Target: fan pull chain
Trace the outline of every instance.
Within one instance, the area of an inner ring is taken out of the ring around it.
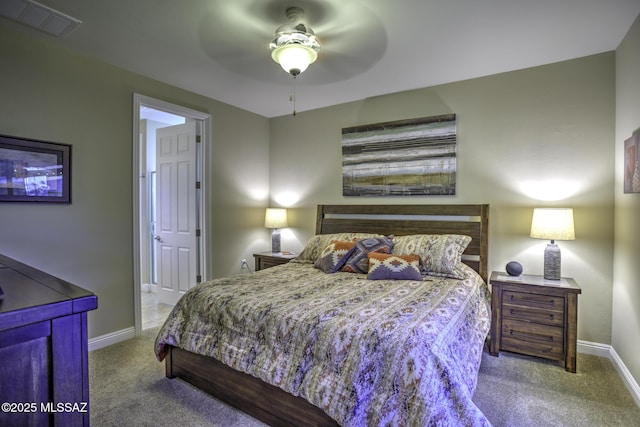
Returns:
[[[294,75],[293,80],[292,94],[290,96],[290,102],[293,102],[293,116],[296,116],[296,78]]]

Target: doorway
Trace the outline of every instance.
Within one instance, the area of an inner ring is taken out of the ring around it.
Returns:
[[[133,141],[134,164],[134,299],[136,336],[140,334],[143,329],[161,324],[180,294],[206,277],[207,220],[209,216],[206,187],[210,148],[210,115],[134,93]],[[183,163],[178,163],[176,172],[163,175],[162,171],[168,168],[165,160],[157,161],[158,156],[170,146],[174,145],[191,147],[192,156],[188,168],[193,172],[188,174],[190,197],[184,198],[185,191],[174,196],[189,213],[188,223],[191,228],[191,238],[184,239],[181,229],[180,247],[175,247],[178,257],[170,257],[173,238],[165,225],[171,223],[167,219],[167,192],[166,175],[185,177]],[[156,135],[160,135],[158,141],[164,149],[156,150]],[[185,138],[184,129],[189,129],[193,134]],[[167,272],[176,271],[173,282]],[[174,259],[173,265],[166,265],[170,259]],[[188,247],[184,245],[185,240],[189,242]],[[174,287],[176,292],[171,296]]]

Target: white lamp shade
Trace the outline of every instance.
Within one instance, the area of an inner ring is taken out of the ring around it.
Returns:
[[[531,226],[530,237],[539,239],[552,240],[574,240],[575,236],[573,214],[573,209],[569,208],[534,208],[533,217]]]
[[[283,228],[288,227],[287,218],[287,214],[286,209],[282,208],[267,208],[265,215],[265,228]]]
[[[293,70],[297,70],[298,74],[304,72],[308,67],[312,63],[317,59],[317,52],[312,48],[299,44],[290,44],[278,47],[272,51],[272,57],[275,62],[279,63],[283,70],[290,74]]]

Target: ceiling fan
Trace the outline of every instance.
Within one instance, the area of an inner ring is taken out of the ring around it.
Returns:
[[[283,64],[286,49],[277,50],[285,44],[286,38],[281,38],[284,30],[298,29],[296,33],[287,33],[289,38],[301,37],[297,44],[305,47],[301,51],[313,65],[304,75],[304,84],[320,85],[349,79],[370,69],[382,56],[387,46],[387,39],[381,20],[365,6],[367,2],[331,0],[237,0],[233,2],[220,2],[203,15],[199,28],[199,36],[202,47],[210,59],[231,72],[260,81],[278,84],[288,84],[288,80],[274,61],[275,59],[290,74],[297,76],[304,71],[298,67],[285,68]]]
[[[295,78],[307,69],[309,65],[316,60],[321,48],[313,30],[303,22],[304,10],[295,6],[291,6],[286,9],[286,15],[290,23],[278,27],[275,33],[275,37],[269,46],[273,60],[281,65],[284,71],[290,74]]]

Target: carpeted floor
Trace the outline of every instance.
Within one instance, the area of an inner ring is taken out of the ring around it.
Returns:
[[[480,369],[478,383],[473,400],[494,426],[640,426],[640,410],[610,360],[605,358],[578,353],[576,374],[567,372],[555,362],[509,353],[502,352],[498,358],[491,356],[485,351]]]
[[[499,358],[484,354],[474,401],[494,426],[640,426],[640,409],[636,404],[609,360],[579,353],[578,358],[578,373],[570,374],[554,363],[503,352]],[[171,380],[164,377],[164,364],[156,361],[153,352],[153,342],[158,328],[145,330],[141,337],[91,352],[89,356],[91,424],[95,426],[201,426],[244,427],[263,426],[264,424],[216,400],[205,393],[178,379]]]

